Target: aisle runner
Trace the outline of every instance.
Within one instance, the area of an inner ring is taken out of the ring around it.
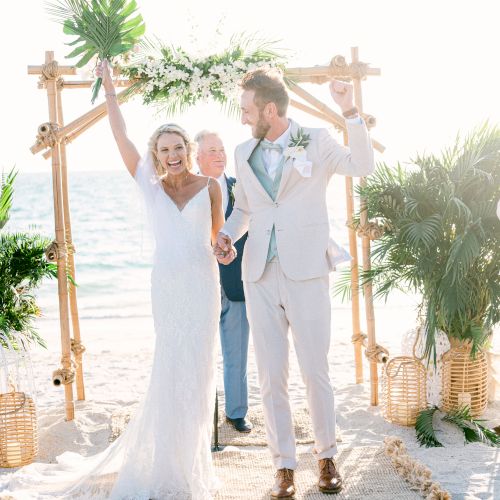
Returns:
[[[236,431],[225,419],[225,414],[219,405],[219,444],[225,446],[229,445],[240,446],[267,446],[262,405],[251,406],[248,411],[247,417],[252,423],[254,427],[251,432],[247,434]],[[307,407],[292,407],[296,440],[297,444],[309,444],[314,442],[311,420]],[[337,426],[336,435],[337,441],[342,442],[340,431]]]
[[[219,431],[218,441],[220,446],[267,446],[264,424],[263,413],[261,405],[250,406],[247,417],[252,423],[254,427],[251,432],[247,434],[236,431],[225,419],[224,412],[219,405]],[[296,440],[298,444],[309,444],[314,442],[310,416],[307,407],[293,408],[293,416],[295,427]],[[114,441],[123,431],[130,418],[130,411],[126,411],[114,413],[111,418],[111,423],[110,442]],[[338,442],[342,442],[340,431],[337,426],[336,436]]]
[[[345,483],[344,491],[330,498],[337,500],[367,500],[421,500],[421,496],[410,489],[409,485],[398,475],[389,458],[385,455],[383,446],[340,449],[337,458],[337,462]],[[217,474],[222,483],[221,488],[215,498],[217,500],[235,500],[239,499],[268,500],[270,489],[274,481],[275,470],[267,450],[253,450],[251,451],[224,451],[213,454]],[[318,467],[317,462],[310,452],[298,454],[299,466],[295,474],[295,483],[297,490],[295,500],[325,500],[326,496],[317,490]]]

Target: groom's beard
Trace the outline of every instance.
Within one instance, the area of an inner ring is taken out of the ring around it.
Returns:
[[[270,128],[271,128],[269,124],[268,124],[263,116],[262,111],[259,111],[259,118],[257,122],[253,131],[253,134],[254,138],[259,139],[264,139],[267,134]]]

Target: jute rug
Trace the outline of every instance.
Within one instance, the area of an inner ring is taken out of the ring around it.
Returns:
[[[226,420],[222,405],[219,405],[219,421],[218,432],[219,444],[225,446],[231,445],[236,446],[267,446],[267,441],[265,431],[264,419],[262,405],[249,406],[247,417],[253,425],[252,431],[248,434],[240,433],[233,428]],[[314,439],[311,420],[308,409],[305,407],[292,407],[296,441],[299,444],[306,444],[313,443]],[[340,431],[337,426],[336,433],[337,441],[342,442]]]
[[[318,469],[317,461],[310,452],[298,454],[299,466],[295,473],[295,483],[297,491],[295,499],[320,500],[331,499],[366,500],[422,500],[421,496],[412,490],[402,477],[397,472],[384,452],[384,446],[378,447],[364,447],[340,449],[336,459],[345,484],[343,491],[335,496],[327,497],[319,492],[316,485]],[[222,484],[215,500],[234,500],[238,499],[253,500],[268,500],[271,487],[274,481],[275,470],[267,450],[253,450],[249,452],[241,451],[225,451],[212,454],[218,476]]]
[[[218,442],[220,446],[267,446],[262,405],[255,405],[250,407],[248,412],[247,417],[253,424],[253,428],[251,432],[247,434],[238,432],[226,421],[224,412],[220,404],[219,409]],[[312,444],[314,440],[311,421],[308,409],[304,407],[293,408],[293,413],[296,441],[299,444]],[[114,441],[123,431],[130,419],[131,414],[127,411],[112,414],[110,425],[110,433],[109,442]],[[337,441],[342,442],[341,434],[337,427],[336,433]],[[214,443],[215,436],[211,439]]]

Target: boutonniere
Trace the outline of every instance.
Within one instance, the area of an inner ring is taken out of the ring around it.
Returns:
[[[295,137],[291,135],[288,147],[284,150],[283,154],[288,158],[292,158],[294,169],[295,167],[301,176],[310,178],[312,170],[312,162],[307,160],[307,153],[305,149],[308,145],[310,141],[310,135],[306,134],[302,128],[299,128]]]

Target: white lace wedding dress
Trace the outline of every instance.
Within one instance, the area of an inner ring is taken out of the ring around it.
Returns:
[[[204,187],[180,211],[155,179],[150,161],[142,159],[135,177],[146,201],[155,237],[155,251],[151,291],[156,340],[150,384],[145,397],[123,434],[105,451],[93,457],[85,458],[73,453],[66,453],[58,457],[58,464],[52,465],[35,463],[18,471],[8,485],[9,493],[16,498],[54,498],[156,500],[203,500],[211,498],[217,483],[212,468],[210,447],[215,395],[216,342],[220,312],[220,297],[218,267],[211,248],[211,205],[208,187]]]

